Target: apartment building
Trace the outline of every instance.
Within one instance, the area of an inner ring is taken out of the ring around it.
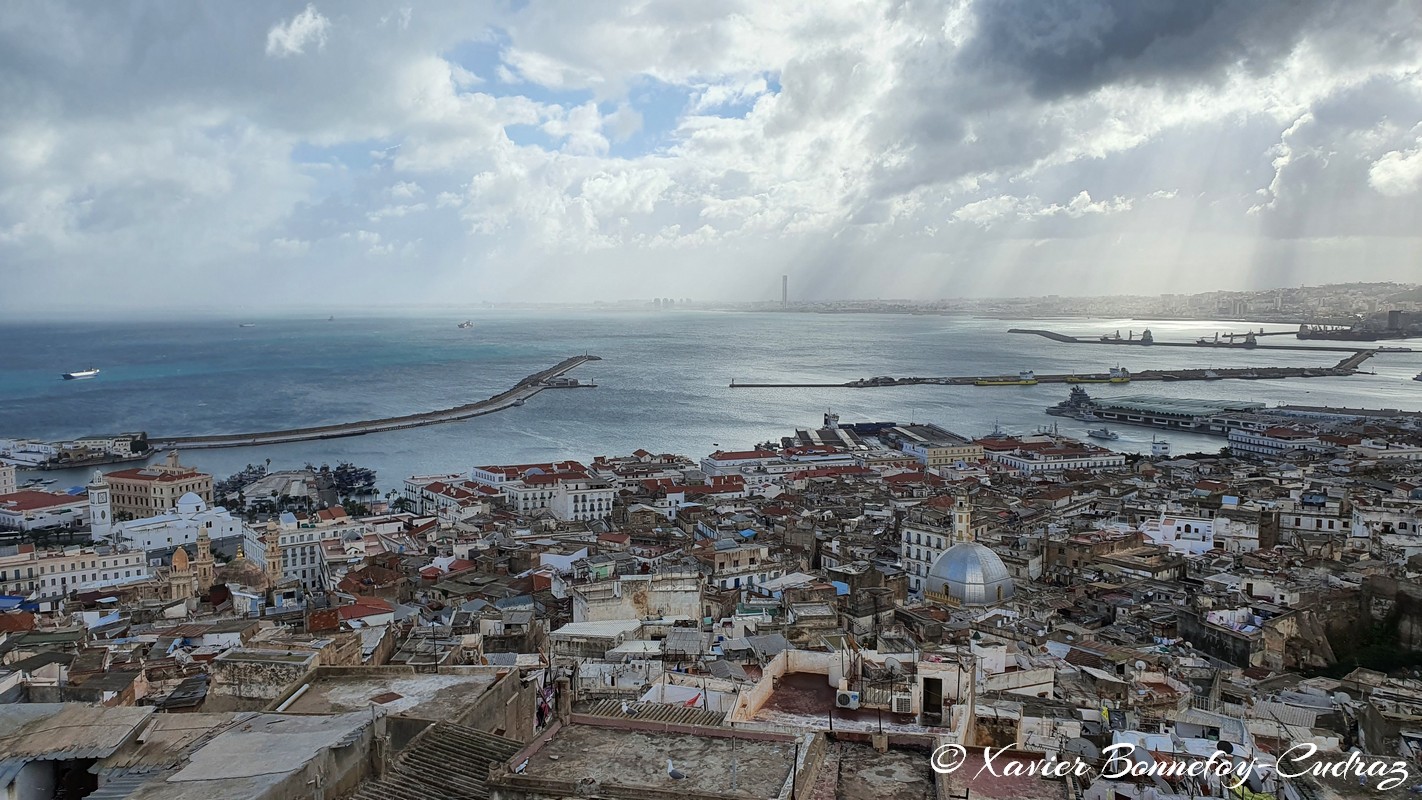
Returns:
[[[61,550],[37,551],[33,543],[0,548],[0,594],[27,596],[32,594],[51,595],[122,585],[149,579],[148,565],[143,551],[121,550],[106,547],[90,548],[72,547]]]
[[[204,502],[210,505],[213,501],[213,476],[180,464],[177,451],[172,451],[162,463],[108,473],[105,477],[111,488],[112,514],[119,520],[146,518],[176,507],[180,498],[189,493],[195,494]]]

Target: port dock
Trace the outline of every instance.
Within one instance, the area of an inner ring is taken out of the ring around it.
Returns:
[[[518,406],[545,389],[592,387],[562,376],[586,362],[601,360],[598,356],[584,354],[567,359],[552,367],[528,376],[509,389],[486,399],[448,409],[363,421],[263,432],[198,436],[152,437],[149,442],[154,450],[179,448],[186,450],[266,445],[347,437],[418,427],[468,419]]]

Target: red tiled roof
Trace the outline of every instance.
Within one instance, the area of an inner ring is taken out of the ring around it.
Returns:
[[[137,480],[164,483],[177,482],[199,477],[208,477],[205,473],[201,473],[195,470],[191,470],[181,473],[156,473],[146,468],[132,468],[105,474],[106,479]]]
[[[88,500],[87,495],[72,495],[31,490],[22,490],[14,493],[0,496],[0,509],[23,512],[43,509],[87,504]]]
[[[758,450],[740,451],[717,451],[709,456],[708,458],[715,461],[726,461],[752,459],[761,459],[774,458],[778,455],[774,451],[756,449]]]

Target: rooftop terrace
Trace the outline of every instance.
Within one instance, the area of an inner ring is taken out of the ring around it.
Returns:
[[[348,674],[322,673],[310,683],[310,688],[286,710],[292,714],[324,714],[367,710],[372,704],[379,705],[384,712],[438,721],[456,718],[468,702],[476,698],[496,682],[498,673],[456,674],[429,674],[372,672]]]

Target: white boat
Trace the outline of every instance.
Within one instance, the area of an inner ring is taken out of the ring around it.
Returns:
[[[250,328],[255,327],[255,323],[245,322],[247,323],[239,323],[239,328]]]
[[[1093,438],[1108,440],[1118,440],[1120,435],[1104,427],[1100,429],[1089,430],[1087,435]]]
[[[73,372],[65,373],[61,376],[66,380],[76,380],[92,378],[100,374],[100,369],[92,367],[91,368]]]

